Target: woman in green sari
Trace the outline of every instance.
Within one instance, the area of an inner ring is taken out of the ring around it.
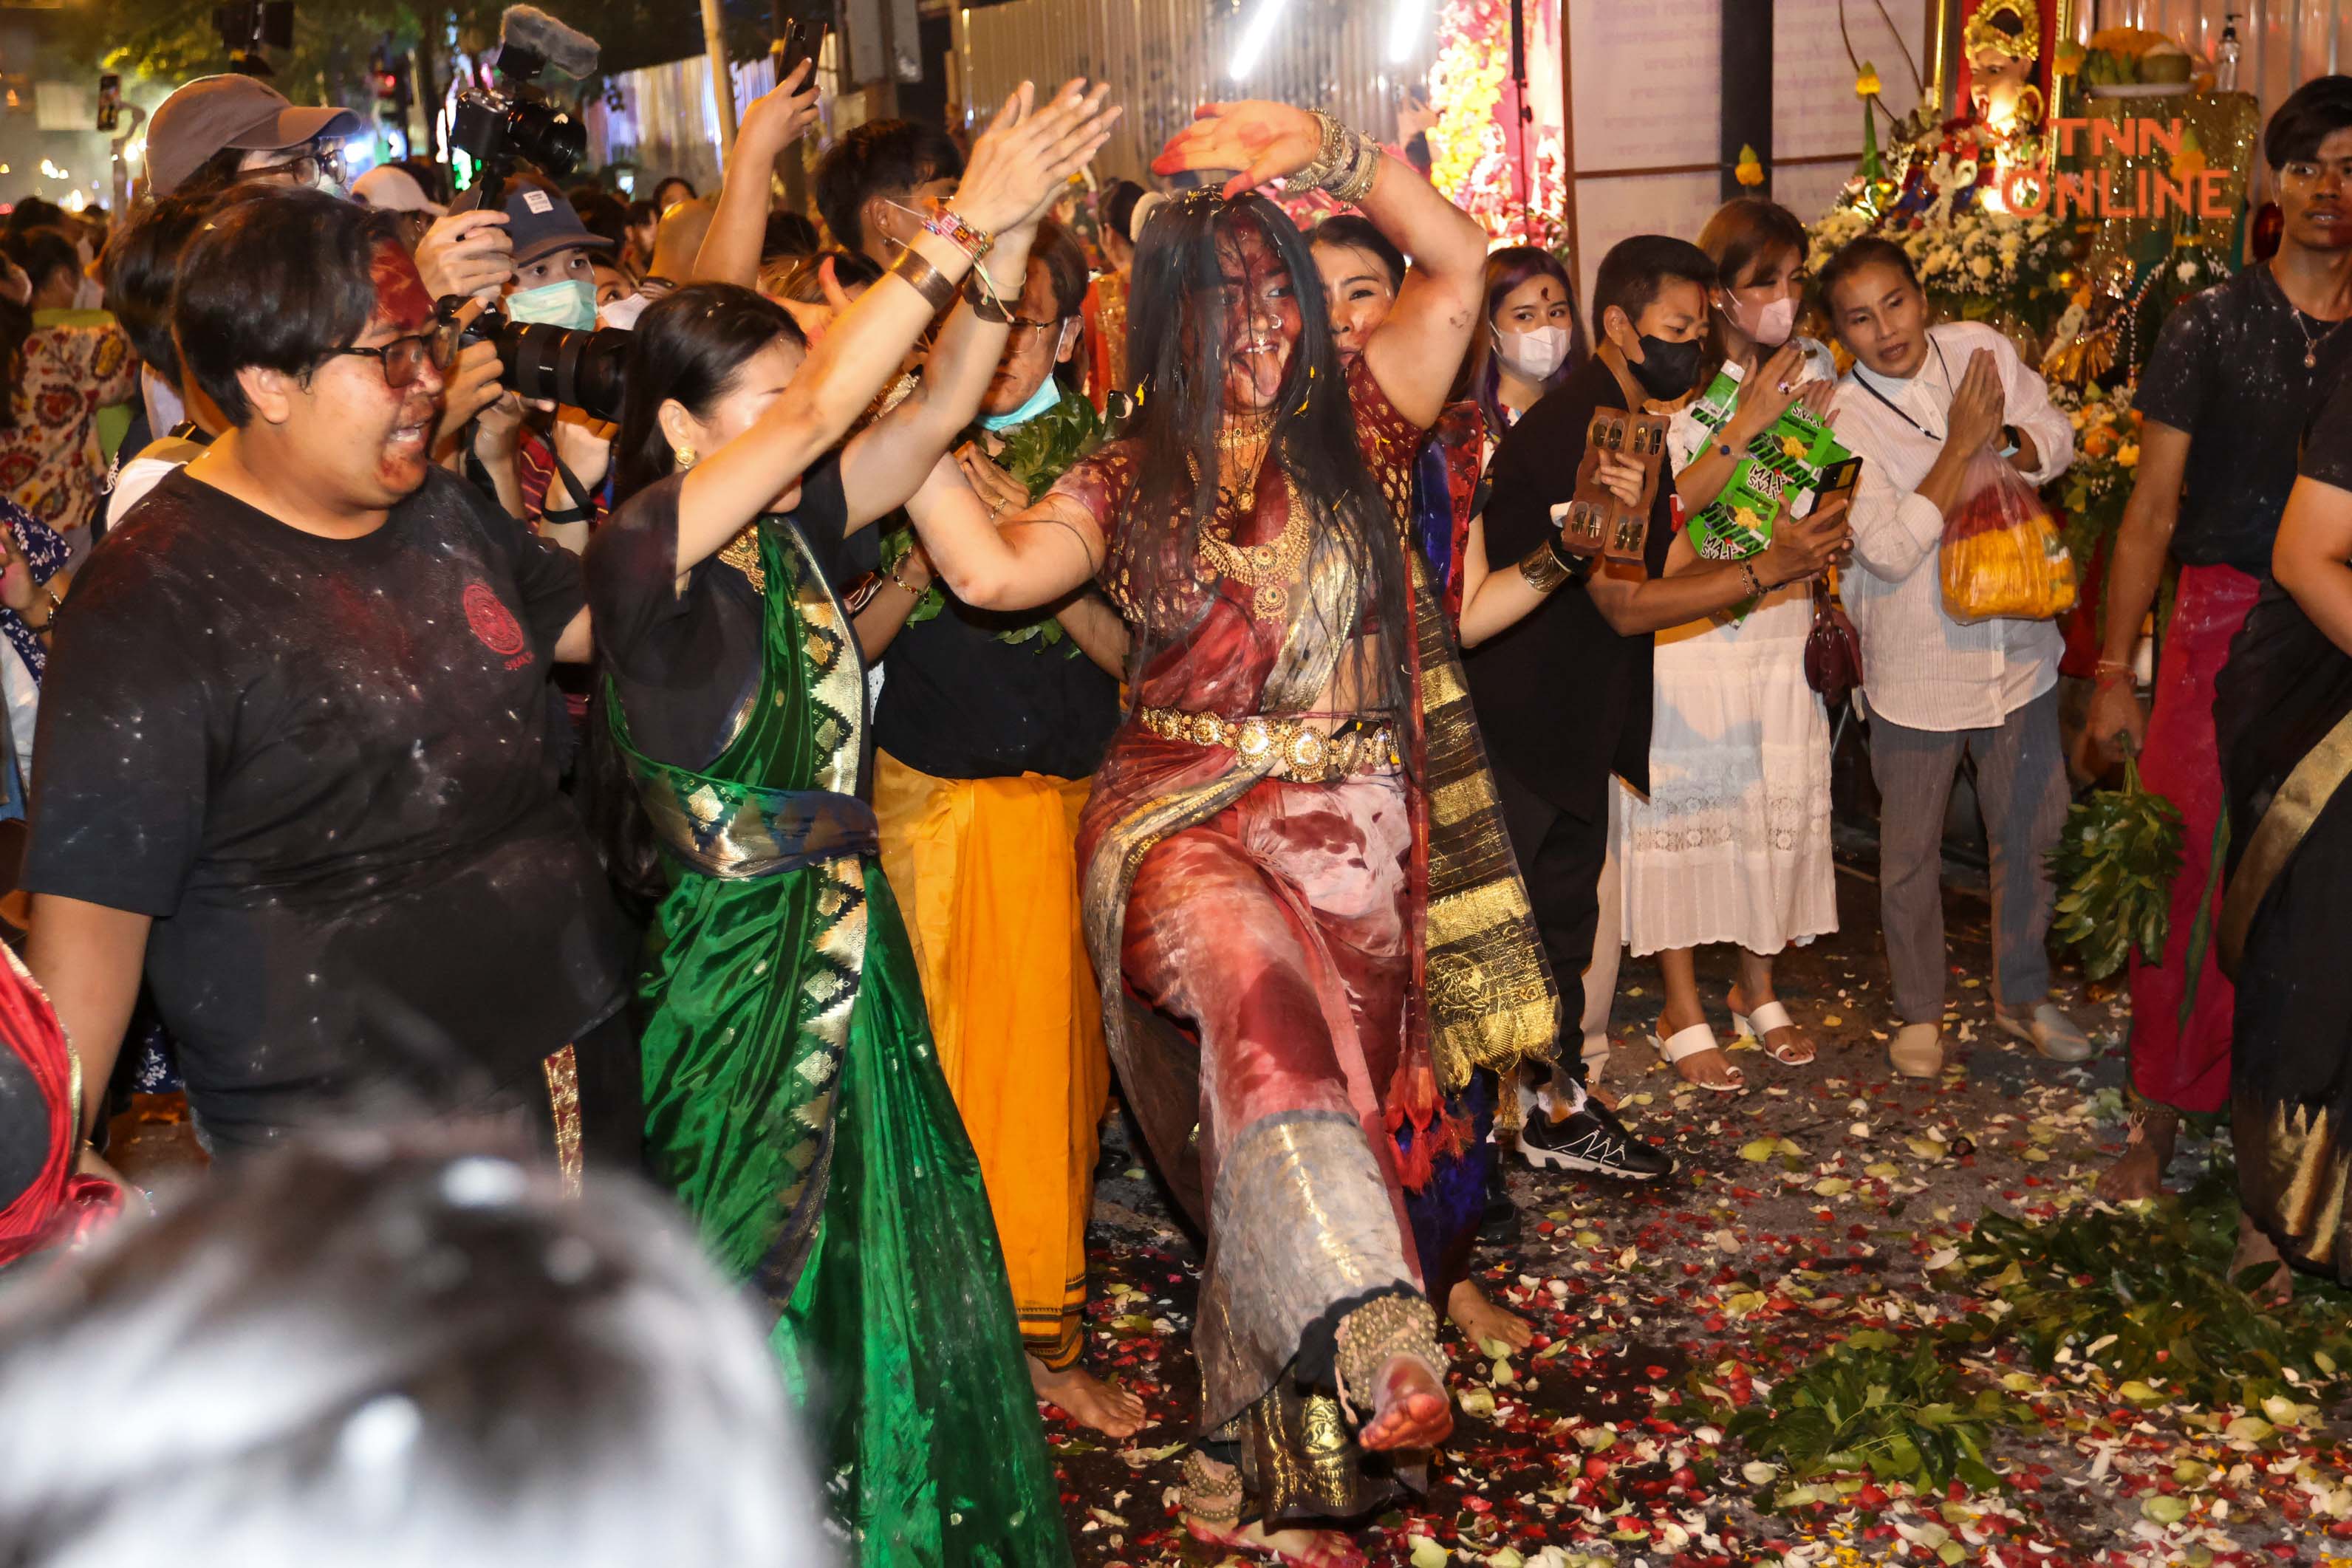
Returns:
[[[1002,351],[1005,327],[966,303],[947,318],[919,389],[827,458],[983,252],[987,277],[1020,278],[1036,219],[1107,133],[1110,116],[1075,83],[1033,115],[1025,87],[976,146],[961,190],[879,282],[811,349],[782,308],[731,284],[690,284],[645,311],[631,349],[619,448],[624,502],[588,551],[590,594],[604,674],[601,715],[659,852],[663,880],[641,991],[649,1162],[693,1215],[719,1260],[774,1308],[772,1342],[803,1413],[835,1521],[872,1568],[1063,1564],[1069,1557],[982,1176],[931,1050],[913,956],[876,856],[864,664],[839,588],[872,552],[869,523],[904,501],[976,409]],[[741,137],[768,166],[803,113],[795,77],[748,115]]]

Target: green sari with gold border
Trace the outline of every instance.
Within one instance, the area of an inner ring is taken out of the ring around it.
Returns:
[[[799,1404],[832,1511],[867,1568],[1030,1568],[1071,1561],[981,1170],[933,1053],[911,947],[877,860],[874,816],[864,797],[867,728],[865,674],[848,616],[793,523],[768,518],[757,529],[765,611],[761,678],[719,758],[701,770],[665,765],[635,749],[616,691],[605,691],[613,729],[665,850],[674,884],[655,915],[641,991],[647,1161],[694,1217],[720,1265],[758,1291],[777,1315],[770,1340]]]

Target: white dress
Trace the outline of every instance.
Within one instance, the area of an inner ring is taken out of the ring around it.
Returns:
[[[1741,622],[1702,621],[1656,633],[1649,798],[1626,790],[1616,847],[1627,945],[1635,956],[1727,942],[1766,956],[1837,929],[1832,855],[1830,734],[1823,703],[1806,683],[1801,658],[1812,619],[1809,589],[1797,583],[1773,592]],[[1669,457],[1678,472],[1706,439],[1705,428],[1685,411],[1669,426]]]

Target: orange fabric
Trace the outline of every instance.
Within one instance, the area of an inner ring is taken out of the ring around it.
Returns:
[[[1078,1358],[1087,1290],[1084,1244],[1099,1120],[1106,1107],[1109,1077],[1095,978],[1083,942],[1073,840],[1090,785],[1034,774],[984,780],[936,779],[880,753],[874,791],[884,870],[908,925],[941,1066],[982,1166],[1027,1349],[1056,1371]]]

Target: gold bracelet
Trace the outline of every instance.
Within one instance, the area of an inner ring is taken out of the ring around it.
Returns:
[[[958,286],[919,252],[909,247],[903,250],[889,269],[890,273],[913,287],[930,307],[934,314],[943,311],[954,303]]]
[[[1549,595],[1567,584],[1574,574],[1571,568],[1549,540],[1533,549],[1517,563],[1521,579],[1538,594]]]
[[[1318,148],[1314,159],[1286,180],[1282,193],[1286,197],[1296,197],[1315,190],[1325,188],[1328,181],[1348,164],[1347,131],[1335,118],[1321,110],[1310,110],[1318,129]]]
[[[1349,205],[1360,204],[1373,186],[1385,154],[1373,139],[1349,130],[1347,134],[1354,139],[1353,159],[1344,172],[1338,173],[1325,183],[1325,188],[1336,200]]]
[[[887,574],[889,581],[919,601],[924,596],[929,588],[918,589],[908,584],[900,578],[899,571],[909,557],[901,557],[900,560],[892,566]]]

